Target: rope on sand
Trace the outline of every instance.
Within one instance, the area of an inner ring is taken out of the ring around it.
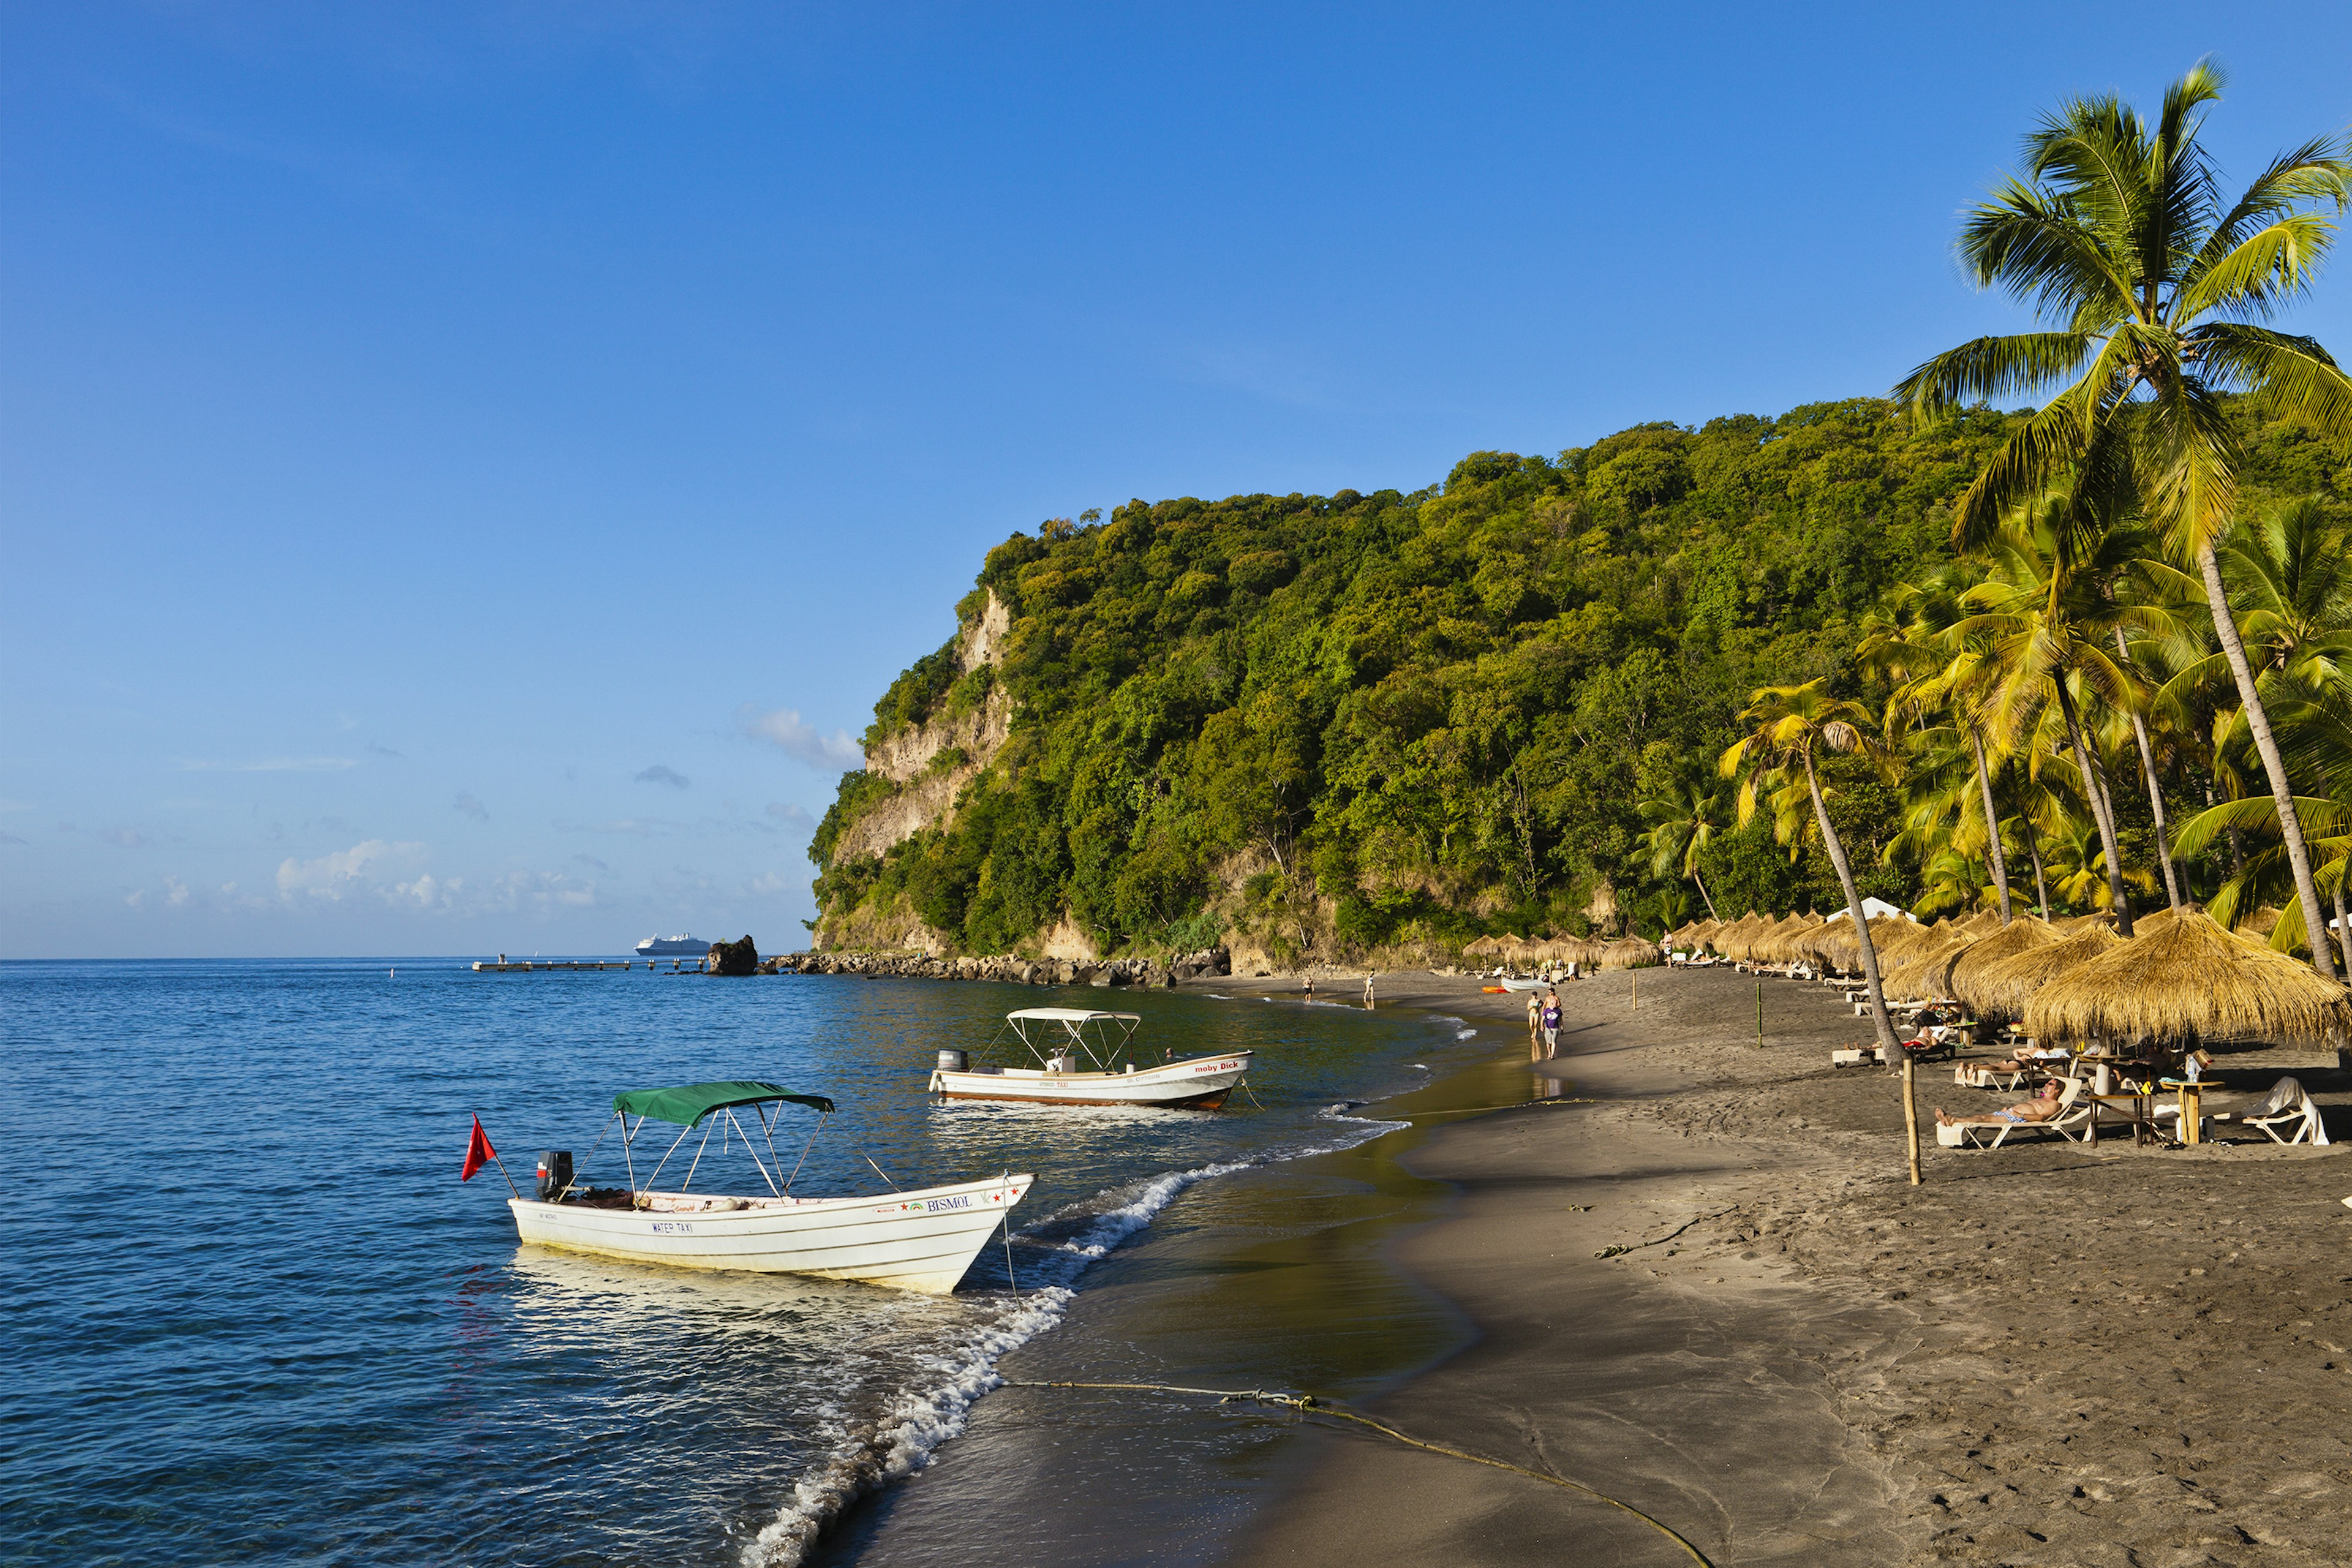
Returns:
[[[1476,1113],[1520,1109],[1531,1106],[1560,1106],[1595,1104],[1601,1101],[1592,1098],[1558,1098],[1528,1100],[1507,1105],[1465,1108],[1450,1108],[1429,1110],[1402,1110],[1392,1113],[1399,1116],[1418,1118],[1434,1116]]]
[[[1697,1547],[1674,1529],[1643,1510],[1583,1484],[1561,1477],[1412,1436],[1382,1422],[1311,1395],[1254,1390],[1222,1390],[1139,1383],[1051,1381],[1011,1381],[1005,1387],[1186,1394],[1217,1398],[1220,1403],[1246,1402],[1285,1406],[1305,1413],[1356,1423],[1411,1447],[1524,1476],[1544,1483],[1586,1495],[1642,1521],[1675,1542],[1694,1562],[1705,1568],[1715,1567]]]

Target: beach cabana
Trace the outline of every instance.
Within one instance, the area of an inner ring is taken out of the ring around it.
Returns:
[[[2221,1040],[2317,1040],[2352,1028],[2352,993],[2291,957],[2231,933],[2196,907],[2189,905],[2129,941],[2115,937],[2105,951],[2054,977],[2033,995],[2024,1010],[2024,1025],[2038,1038],[2074,1040],[2151,1041],[2174,1051]]]

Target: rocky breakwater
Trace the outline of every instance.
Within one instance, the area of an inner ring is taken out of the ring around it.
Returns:
[[[844,974],[871,977],[979,981],[1044,985],[1087,985],[1097,987],[1169,987],[1181,980],[1231,973],[1230,954],[1223,949],[1213,949],[1155,959],[1066,960],[1024,958],[1013,954],[982,957],[943,957],[917,952],[811,952],[777,955],[762,965],[771,973]]]

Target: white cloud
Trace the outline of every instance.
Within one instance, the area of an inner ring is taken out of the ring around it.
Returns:
[[[281,896],[289,900],[301,896],[329,901],[339,900],[368,886],[370,868],[385,860],[403,861],[415,858],[425,847],[415,843],[394,843],[371,838],[344,850],[307,861],[288,857],[277,870],[276,881]]]
[[[820,772],[842,773],[864,765],[863,751],[844,729],[826,736],[803,721],[796,709],[779,709],[762,712],[748,702],[738,710],[738,723],[746,733],[767,739],[793,758]]]
[[[206,760],[182,760],[179,764],[181,771],[250,773],[289,772],[324,772],[346,770],[357,765],[355,759],[345,757],[281,757],[246,762],[225,762]]]
[[[118,827],[100,833],[99,837],[107,842],[127,848],[142,848],[152,847],[152,841],[142,832],[129,827]]]
[[[794,803],[771,802],[765,807],[765,814],[793,829],[805,832],[813,830],[815,825],[814,819],[806,809]]]
[[[191,890],[174,876],[166,875],[164,879],[167,902],[174,907],[185,906],[191,900]]]
[[[480,802],[469,794],[458,794],[453,801],[453,809],[477,822],[488,822],[489,815]]]
[[[690,782],[686,776],[665,765],[656,764],[643,770],[635,775],[635,782],[664,784],[682,790],[689,787]]]

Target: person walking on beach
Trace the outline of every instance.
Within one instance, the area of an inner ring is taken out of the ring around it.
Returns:
[[[1539,993],[1530,991],[1528,995],[1527,1005],[1527,1020],[1532,1054],[1540,1055],[1542,999]]]
[[[1544,1047],[1544,1056],[1548,1058],[1556,1055],[1557,1042],[1561,1022],[1561,1007],[1557,989],[1547,993],[1539,1016]]]
[[[1303,992],[1305,1000],[1311,1002],[1314,998],[1314,980],[1311,973],[1305,976]]]
[[[1364,979],[1363,1001],[1367,1010],[1373,1010],[1375,1004],[1374,981],[1372,973],[1368,971]]]

